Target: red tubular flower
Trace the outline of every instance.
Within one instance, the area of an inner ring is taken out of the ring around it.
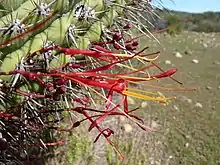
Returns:
[[[132,44],[132,46],[138,46],[139,42],[138,44],[138,41],[133,41]]]
[[[120,106],[119,104],[117,105],[113,108],[110,110],[106,112],[101,116],[96,119],[94,120],[96,121],[93,121],[88,130],[90,131],[96,126],[103,120],[113,112],[117,110]]]
[[[102,46],[96,45],[91,45],[93,46],[89,49],[93,49],[93,50],[107,53],[113,53],[113,52],[108,50],[108,49],[103,48]]]
[[[42,130],[47,129],[58,131],[70,131],[74,128],[78,127],[82,122],[86,121],[90,124],[88,131],[96,129],[100,132],[94,140],[94,142],[98,142],[98,140],[102,135],[118,154],[123,158],[115,144],[110,140],[110,136],[115,132],[109,128],[101,128],[102,122],[109,116],[120,116],[128,118],[145,131],[153,131],[155,130],[144,125],[144,120],[132,113],[139,108],[130,110],[128,103],[128,96],[140,99],[152,101],[167,104],[169,100],[175,97],[165,97],[161,92],[150,92],[141,89],[131,88],[132,83],[141,86],[153,87],[159,89],[165,89],[164,88],[142,83],[144,81],[149,81],[157,79],[170,78],[181,84],[181,83],[172,77],[177,71],[176,67],[165,71],[153,61],[159,57],[160,52],[145,52],[148,48],[147,46],[140,50],[138,50],[139,43],[138,38],[147,36],[144,34],[134,37],[130,34],[132,25],[136,26],[131,20],[132,24],[123,22],[118,24],[116,20],[116,25],[121,29],[103,30],[103,36],[99,38],[107,37],[99,42],[90,43],[91,45],[89,49],[66,48],[59,45],[52,45],[30,53],[24,54],[24,58],[16,69],[7,73],[0,71],[0,76],[12,76],[13,82],[11,86],[9,81],[4,84],[0,81],[1,101],[4,102],[4,96],[19,96],[18,100],[15,104],[21,104],[18,109],[25,109],[22,113],[20,117],[8,112],[0,112],[0,116],[1,122],[10,120],[15,123],[17,134],[13,138],[12,143],[17,142],[16,138],[26,133],[20,131],[22,127],[29,133],[37,137],[33,144],[39,148],[49,146],[54,146],[61,145],[62,141],[44,143],[40,138],[42,136],[37,136]],[[21,34],[1,44],[0,48],[27,34],[39,29],[57,13],[53,14],[32,28]],[[59,123],[64,117],[63,112],[76,113],[83,118],[73,122],[70,115],[70,125],[66,126],[60,126]],[[91,104],[96,104],[97,96],[104,103],[98,105],[103,106],[99,110],[91,108]],[[57,55],[66,56],[71,60],[63,64],[65,58],[59,66],[56,64],[60,62]],[[154,75],[150,75],[147,71],[154,67],[160,71]],[[85,61],[77,59],[78,54],[84,56]],[[28,147],[24,151],[32,150],[32,145],[23,145]],[[135,68],[136,62],[141,62],[140,68]],[[114,94],[119,95],[118,100],[114,100]],[[12,154],[20,156],[20,152]],[[77,102],[79,107],[74,107]],[[44,57],[46,53],[48,53],[48,57]],[[4,95],[9,91],[10,95]],[[32,137],[28,133],[26,137]],[[133,65],[132,61],[135,61],[135,65]],[[169,90],[174,88],[165,88]],[[14,107],[14,100],[12,100],[13,105]],[[19,121],[20,125],[16,126]],[[26,142],[31,141],[29,138]],[[14,136],[14,132],[10,134]]]
[[[161,74],[153,76],[152,77],[158,78],[162,78],[169,77],[176,73],[177,71],[177,69],[175,68],[173,69],[171,69]]]
[[[99,81],[93,80],[88,79],[79,77],[74,77],[73,80],[77,80],[77,82],[82,82],[80,83],[85,84],[91,86],[107,89],[112,89],[112,90],[117,92],[120,93],[124,90],[125,90],[126,87],[124,83],[120,82],[119,82],[116,80],[103,80]]]
[[[14,114],[10,114],[2,112],[0,112],[0,117],[2,117],[10,119],[14,116]]]
[[[116,33],[112,35],[113,39],[113,41],[120,41],[123,37],[124,36],[120,33]]]
[[[103,134],[105,137],[108,137],[112,134],[114,134],[113,130],[112,130],[108,128],[106,129],[105,129],[98,135],[94,141],[94,143],[96,143],[101,135]]]
[[[123,27],[123,29],[128,30],[132,28],[132,24],[129,23],[127,24]]]

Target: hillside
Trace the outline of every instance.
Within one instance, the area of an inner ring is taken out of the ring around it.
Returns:
[[[172,15],[172,17],[174,16],[178,18],[181,22],[181,26],[186,30],[190,31],[203,32],[220,32],[220,12],[212,12],[196,13],[192,13],[177,11],[170,10],[166,9],[160,10],[161,9],[156,9],[155,12],[162,17],[161,18],[156,20],[160,22],[164,22],[164,20],[168,20]]]

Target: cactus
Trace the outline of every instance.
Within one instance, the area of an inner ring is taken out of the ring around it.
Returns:
[[[120,155],[120,153],[116,146],[110,141],[109,136],[114,133],[110,128],[102,129],[99,123],[108,116],[117,115],[124,116],[132,120],[144,130],[152,130],[143,125],[142,120],[137,116],[131,114],[134,110],[128,110],[127,96],[131,96],[142,99],[166,103],[174,97],[165,97],[160,92],[145,94],[147,93],[137,89],[129,88],[129,84],[138,84],[142,81],[149,81],[161,78],[169,77],[175,73],[177,69],[171,69],[165,72],[153,62],[157,57],[158,52],[148,54],[144,53],[145,49],[138,51],[138,37],[132,37],[132,31],[137,31],[143,33],[139,38],[147,35],[154,36],[150,33],[146,34],[143,30],[147,31],[150,24],[141,22],[145,19],[147,15],[152,14],[150,2],[142,0],[49,0],[2,0],[0,7],[1,8],[0,15],[0,61],[0,103],[0,133],[3,135],[0,138],[0,150],[7,153],[4,162],[9,159],[23,163],[36,158],[35,152],[53,145],[60,145],[62,141],[52,142],[53,138],[48,141],[44,138],[43,132],[48,130],[61,132],[65,130],[70,132],[70,129],[60,127],[60,123],[64,117],[71,118],[70,113],[78,113],[84,116],[91,123],[89,131],[96,127],[100,132],[100,135],[95,139],[95,143],[102,134],[106,139]],[[146,70],[156,66],[162,73],[150,76]],[[99,110],[95,110],[96,98],[104,100],[103,109]],[[72,123],[71,129],[80,125],[83,120],[78,120]],[[136,68],[132,65],[132,61],[136,61],[140,63],[141,68]],[[118,94],[121,98],[118,102],[113,99],[113,94]],[[99,114],[95,116],[90,115],[90,112]],[[134,75],[137,73],[141,74],[141,78]],[[146,58],[151,55],[156,55],[156,57]],[[124,68],[129,71],[119,72]],[[136,30],[132,30],[133,26]]]

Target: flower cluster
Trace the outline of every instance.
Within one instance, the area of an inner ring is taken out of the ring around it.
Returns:
[[[132,113],[138,109],[129,109],[127,98],[128,96],[140,99],[158,102],[166,105],[173,97],[166,97],[160,92],[151,92],[130,87],[134,84],[145,87],[147,85],[141,82],[158,80],[164,78],[170,78],[179,83],[181,83],[170,76],[176,73],[177,69],[173,68],[165,71],[154,62],[159,56],[160,52],[151,52],[146,53],[148,47],[139,50],[139,38],[147,36],[144,32],[139,36],[133,38],[131,33],[133,27],[141,31],[140,24],[137,27],[137,21],[134,17],[137,11],[144,10],[137,3],[137,10],[131,10],[133,4],[122,6],[112,1],[104,1],[108,4],[107,9],[116,7],[116,11],[120,13],[119,7],[128,9],[125,17],[118,17],[116,20],[112,19],[112,26],[95,23],[81,29],[73,23],[78,23],[82,21],[90,21],[91,18],[97,20],[101,18],[103,12],[95,18],[96,14],[94,8],[82,4],[76,5],[74,9],[62,14],[50,13],[50,7],[54,5],[55,1],[53,1],[49,4],[41,3],[36,5],[33,11],[37,15],[35,18],[42,16],[48,16],[43,21],[39,21],[35,24],[30,26],[26,29],[24,24],[17,20],[0,30],[3,30],[3,35],[14,33],[18,35],[8,37],[0,43],[0,48],[3,52],[1,56],[2,63],[0,73],[0,150],[5,156],[0,155],[1,159],[14,159],[14,161],[25,161],[33,159],[37,157],[41,151],[49,146],[56,146],[62,144],[62,139],[58,140],[52,136],[49,142],[45,139],[44,133],[49,131],[56,132],[70,131],[78,126],[83,122],[88,121],[90,124],[88,131],[96,129],[100,132],[94,140],[96,143],[102,135],[121,157],[123,157],[117,147],[110,139],[115,131],[109,128],[102,128],[102,123],[108,116],[122,116],[131,120],[141,128],[146,131],[152,131],[152,129],[146,126],[141,118]],[[48,36],[52,39],[45,39],[44,34],[41,32],[43,28],[50,25],[48,29],[61,26],[60,31],[66,28],[65,34],[54,36]],[[21,55],[22,48],[18,50],[21,56],[13,57],[16,55],[17,47],[26,44],[22,39],[24,37],[26,40],[30,36],[31,40],[27,45],[28,51]],[[30,48],[37,46],[31,43],[39,43],[39,36],[43,38],[42,47],[34,51]],[[67,117],[70,123],[70,127],[63,127],[62,123]],[[12,63],[9,67],[4,64],[8,59],[12,58],[11,62],[18,61],[15,65]],[[152,75],[148,72],[152,68],[157,68],[159,73]],[[90,42],[86,48],[80,48],[80,44],[86,41]],[[86,37],[91,38],[97,34],[100,39],[91,40],[86,40]],[[140,1],[146,5],[146,9],[150,10],[148,1]],[[97,99],[104,102],[97,108]],[[79,114],[80,118],[72,118],[75,113]],[[132,66],[132,62],[141,64],[137,66]],[[72,15],[78,22],[71,21]],[[66,38],[67,42],[59,43]],[[112,99],[117,95],[119,99]],[[37,37],[36,38],[35,33],[40,33]],[[56,20],[53,22],[47,23],[51,20]],[[64,27],[63,21],[67,21]],[[18,39],[21,43],[17,44]],[[8,49],[10,45],[12,50]],[[13,50],[16,50],[14,55]]]

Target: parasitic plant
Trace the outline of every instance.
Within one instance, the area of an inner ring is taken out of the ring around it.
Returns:
[[[146,52],[147,48],[139,49],[138,37],[154,37],[147,29],[151,24],[146,17],[155,17],[150,1],[146,0],[15,0],[1,0],[0,9],[0,86],[0,158],[2,162],[13,161],[22,164],[38,157],[40,152],[50,146],[56,146],[62,144],[62,140],[54,141],[49,141],[43,136],[46,131],[57,132],[70,131],[85,121],[90,121],[89,131],[97,129],[100,133],[94,141],[95,143],[102,135],[122,158],[122,154],[109,138],[115,132],[109,128],[102,128],[100,124],[107,116],[124,116],[131,120],[145,131],[154,131],[146,126],[142,119],[132,113],[135,109],[128,109],[127,96],[167,104],[172,97],[166,97],[160,92],[149,92],[131,87],[131,85],[138,84],[146,87],[145,81],[152,81],[163,78],[170,78],[180,83],[171,77],[178,69],[163,70],[154,62],[159,56],[159,52]],[[70,126],[64,129],[61,123],[65,118],[69,118]],[[149,75],[148,69],[157,68],[159,73],[154,75]],[[103,101],[101,107],[97,108],[97,98]],[[140,63],[140,69],[132,65],[133,61]],[[83,118],[73,118],[73,113],[78,113]],[[143,33],[135,38],[131,32],[138,34]],[[120,99],[114,100],[116,94]]]

